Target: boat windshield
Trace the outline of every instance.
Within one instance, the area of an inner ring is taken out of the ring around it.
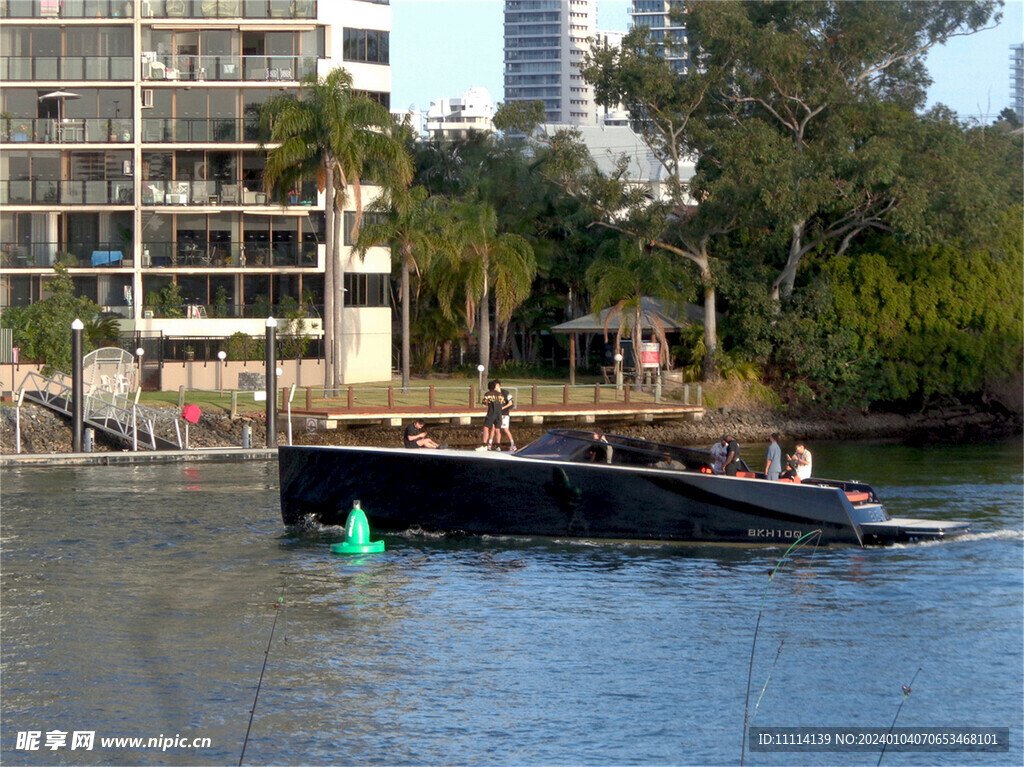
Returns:
[[[712,458],[707,452],[617,435],[609,434],[602,437],[592,432],[587,431],[556,429],[549,432],[517,453],[517,457],[584,463],[605,463],[616,465],[698,471],[710,470]]]

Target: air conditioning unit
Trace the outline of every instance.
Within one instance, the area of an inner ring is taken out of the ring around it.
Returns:
[[[141,108],[152,108],[154,103],[153,89],[143,89],[141,95]]]

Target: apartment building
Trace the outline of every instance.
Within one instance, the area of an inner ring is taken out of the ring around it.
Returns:
[[[494,132],[493,119],[495,107],[488,91],[485,87],[470,87],[458,98],[442,98],[431,102],[430,107],[425,116],[425,134],[431,139],[439,140],[460,139],[468,137],[471,132],[482,133]]]
[[[342,66],[352,73],[356,87],[388,105],[391,86],[389,55],[391,9],[386,0],[0,0],[0,305],[0,310],[41,300],[56,261],[67,264],[77,290],[119,317],[123,332],[147,338],[226,337],[238,331],[262,336],[266,317],[303,304],[315,316],[306,329],[319,335],[324,292],[324,199],[311,182],[278,197],[265,191],[262,179],[265,155],[258,120],[260,106],[273,96],[298,92],[303,77]],[[388,378],[391,370],[390,253],[375,248],[362,260],[346,254],[342,368],[347,383]],[[161,297],[172,283],[179,289],[185,305],[168,307]]]
[[[672,19],[671,12],[683,9],[683,0],[633,0],[633,7],[631,13],[633,27],[645,26],[650,29],[652,39],[662,47],[662,53],[677,73],[684,74],[689,70],[689,57],[684,47],[687,42],[686,30],[679,22]]]
[[[542,101],[545,108],[545,121],[552,123],[578,125],[597,124],[593,88],[586,83],[580,71],[585,53],[597,33],[597,0],[506,0],[504,11],[505,59],[504,64],[504,96],[506,102],[523,101]]]

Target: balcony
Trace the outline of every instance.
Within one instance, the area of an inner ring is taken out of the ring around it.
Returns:
[[[129,0],[8,0],[0,5],[0,17],[9,18],[36,18],[47,19],[106,18],[104,19],[132,18],[134,3]]]
[[[6,242],[0,243],[0,267],[14,269],[51,268],[58,261],[72,268],[130,268],[133,264],[130,244],[120,241],[108,243]]]
[[[317,15],[317,0],[142,0],[142,16],[146,19],[186,18],[195,19],[225,18],[230,19],[315,19]]]
[[[172,81],[199,82],[203,81],[296,82],[316,72],[317,58],[312,56],[284,56],[213,54],[205,55],[166,54],[147,52],[142,55],[142,80],[149,82]]]
[[[297,193],[289,196],[286,204],[269,196],[252,182],[246,183],[235,181],[209,180],[159,180],[150,179],[142,181],[142,206],[214,206],[219,207],[242,206],[279,206],[283,204],[302,206],[311,206],[315,204],[315,187],[308,187],[305,194]]]
[[[133,184],[129,178],[122,180],[76,180],[64,181],[42,180],[20,180],[0,181],[0,205],[122,205],[129,206],[134,204]]]
[[[174,143],[219,143],[256,142],[269,140],[269,136],[261,133],[258,123],[250,119],[236,118],[144,118],[142,122],[142,143],[147,144]]]
[[[133,139],[133,127],[131,119],[114,118],[92,118],[59,120],[42,118],[35,119],[23,118],[5,118],[0,125],[0,143],[49,143],[72,144],[95,143],[99,144],[122,143],[131,143]]]
[[[315,268],[317,264],[317,244],[308,242],[254,242],[246,243],[202,242],[172,242],[148,241],[143,244],[141,264],[143,268],[209,269],[213,268],[250,269],[283,268]]]
[[[12,82],[53,81],[71,82],[75,81],[120,82],[133,82],[133,61],[131,56],[0,56],[0,80]]]

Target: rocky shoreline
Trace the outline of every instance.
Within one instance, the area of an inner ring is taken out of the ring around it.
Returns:
[[[604,430],[668,443],[705,447],[729,431],[741,442],[764,443],[771,432],[779,433],[782,441],[863,440],[917,442],[983,442],[1022,434],[1022,417],[999,408],[980,410],[959,406],[914,414],[864,413],[853,411],[791,414],[772,411],[729,410],[708,411],[701,421],[677,421],[648,424],[625,422],[601,424]],[[71,452],[71,430],[69,421],[36,405],[25,404],[21,418],[21,452],[39,454]],[[243,427],[248,425],[252,447],[263,447],[266,437],[265,420],[256,415],[231,419],[227,415],[203,414],[199,423],[189,427],[190,447],[223,447],[242,446]],[[296,444],[392,446],[401,445],[402,428],[371,425],[311,433],[295,432],[292,437]],[[428,430],[437,441],[458,448],[471,448],[480,442],[479,426],[428,425]],[[15,454],[15,413],[13,407],[0,408],[0,454]],[[153,420],[159,435],[175,440],[175,408],[145,408],[145,417]],[[573,427],[572,423],[539,425],[513,424],[513,433],[522,446],[555,426]],[[95,452],[120,452],[126,449],[122,443],[97,434]],[[279,429],[279,441],[283,443],[285,434]]]

